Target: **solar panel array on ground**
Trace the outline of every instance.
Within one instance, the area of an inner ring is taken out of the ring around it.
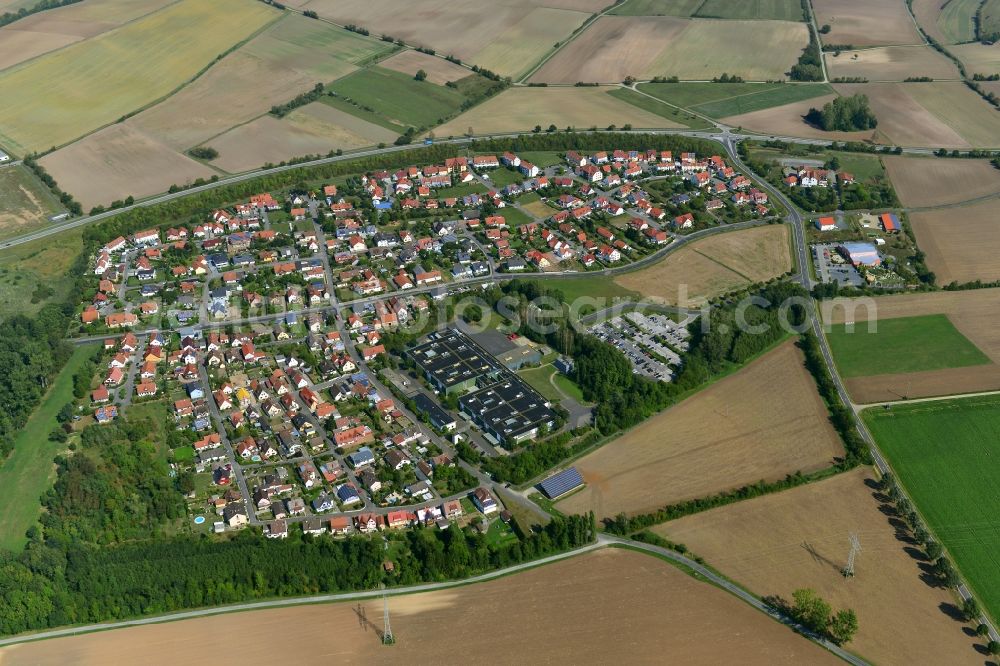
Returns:
[[[571,467],[550,477],[539,484],[540,490],[550,499],[554,499],[570,492],[576,489],[584,484],[582,477],[575,467]]]

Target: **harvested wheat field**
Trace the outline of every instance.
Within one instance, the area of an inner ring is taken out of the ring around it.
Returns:
[[[164,192],[173,184],[181,185],[188,184],[200,177],[207,179],[217,172],[194,160],[176,152],[160,142],[125,124],[115,124],[42,158],[39,162],[56,180],[64,190],[72,193],[85,209],[131,196],[140,198]]]
[[[490,3],[480,1],[456,3],[448,0],[424,0],[418,3],[399,3],[394,0],[313,0],[299,5],[341,24],[354,24],[366,27],[374,34],[386,34],[402,39],[408,44],[433,48],[443,55],[454,55],[466,62],[483,66],[508,76],[518,75],[552,49],[555,43],[563,41],[593,13],[602,7],[603,0],[568,0],[541,3],[542,7],[528,0],[502,0]]]
[[[946,285],[954,281],[962,283],[980,280],[988,282],[1000,280],[1000,263],[997,259],[1000,251],[1000,221],[998,221],[996,201],[988,201],[975,205],[912,213],[910,219],[919,247],[925,252],[927,265],[936,275],[938,284]]]
[[[953,129],[974,148],[993,148],[1000,147],[1000,112],[961,82],[944,82],[904,84],[913,88],[907,91],[921,106]]]
[[[783,225],[770,225],[716,235],[692,243],[650,267],[616,277],[615,282],[644,296],[673,305],[698,304],[734,290],[777,277],[791,270],[792,264],[787,228]]]
[[[62,47],[100,34],[159,9],[168,4],[171,0],[89,0],[83,2],[41,12],[28,16],[0,29],[0,70],[4,69]]]
[[[450,81],[456,81],[472,74],[469,70],[439,57],[432,56],[415,50],[404,50],[379,63],[379,66],[413,76],[419,70],[424,70],[427,74],[427,81],[440,85],[443,85]]]
[[[953,204],[995,194],[1000,193],[1000,172],[986,160],[942,159],[911,157],[888,156],[881,158],[902,205],[909,207],[921,207]]]
[[[631,75],[639,79],[675,75],[683,79],[699,80],[710,79],[725,72],[738,75],[748,80],[782,80],[808,41],[807,27],[802,23],[762,20],[744,21],[734,20],[690,19],[672,17],[604,16],[549,60],[530,80],[537,82],[557,83],[594,82],[618,82]]]
[[[847,77],[862,77],[874,82],[883,81],[902,81],[909,77],[930,77],[936,79],[957,79],[961,77],[954,64],[944,56],[928,46],[891,46],[848,51],[842,51],[839,56],[829,53],[825,54],[827,68],[830,78]]]
[[[126,122],[140,131],[157,138],[178,151],[184,151],[224,132],[235,126],[248,122],[265,113],[274,105],[281,104],[310,89],[316,81],[240,51],[228,55],[204,75],[178,93]],[[260,81],[269,81],[267,85],[261,86]]]
[[[919,103],[914,95],[921,86],[936,86],[949,84],[899,83],[872,83],[868,84],[835,84],[835,89],[843,95],[865,94],[869,99],[870,105],[878,120],[877,134],[886,137],[886,142],[902,146],[962,148],[969,148],[970,144],[954,128]],[[952,112],[959,114],[959,110],[955,108]]]
[[[904,536],[899,538],[892,519],[883,513],[872,489],[873,479],[869,469],[857,469],[820,482],[693,515],[657,527],[653,531],[685,545],[719,571],[761,595],[777,594],[788,600],[795,589],[810,587],[835,608],[852,608],[858,615],[859,631],[848,648],[874,664],[983,664],[983,658],[976,650],[977,641],[964,633],[966,627],[947,613],[956,611],[954,597],[948,590],[928,586],[922,579],[922,563],[913,557],[916,547]],[[840,571],[845,566],[850,532],[858,534],[862,548],[853,580],[846,581]]]
[[[42,150],[68,143],[170,93],[193,77],[228,49],[278,17],[280,13],[265,4],[248,0],[218,0],[208,3],[197,0],[180,0],[163,9],[117,29],[0,73],[0,140],[16,151]]]
[[[772,108],[723,118],[723,122],[729,125],[770,135],[815,138],[840,141],[871,141],[875,132],[870,131],[854,132],[828,132],[806,122],[806,116],[812,108],[821,108],[827,103],[833,100],[838,95],[825,96]]]
[[[280,119],[270,115],[265,115],[216,137],[207,144],[219,152],[219,157],[212,162],[214,166],[231,173],[255,169],[268,162],[276,163],[305,155],[324,154],[336,149],[349,150],[391,141],[397,137],[396,133],[319,102],[313,102]]]
[[[663,663],[664,657],[674,663],[727,663],[735,653],[746,666],[840,663],[831,654],[721,590],[697,580],[654,557],[622,549],[605,549],[488,582],[453,589],[390,598],[395,646],[381,646],[377,632],[382,628],[382,604],[376,600],[362,603],[362,614],[369,622],[359,621],[358,604],[321,604],[214,616],[43,641],[0,649],[0,661],[4,666],[73,664],[88,666],[111,663],[178,664],[211,664],[219,662],[218,652],[206,648],[225,635],[274,636],[275,627],[284,627],[281,659],[293,663],[344,663],[393,664],[419,662],[442,664],[459,660],[464,663]],[[226,662],[263,666],[275,663],[273,651],[262,648],[262,640],[231,641],[226,644]]]
[[[668,504],[710,495],[764,479],[774,481],[796,471],[809,472],[829,466],[844,452],[839,438],[828,421],[828,410],[818,394],[813,379],[804,366],[802,354],[792,341],[785,342],[738,371],[635,427],[621,437],[576,462],[587,486],[556,505],[564,513],[582,513],[592,509],[599,519],[620,513],[635,514],[654,511]]]
[[[1000,72],[1000,43],[987,45],[977,42],[947,46],[950,51],[961,60],[966,67],[970,76],[977,73],[989,76]]]
[[[832,30],[821,37],[824,44],[849,44],[855,46],[868,46],[922,44],[923,41],[916,28],[903,0],[812,0],[817,26],[829,24]]]
[[[560,128],[571,126],[584,129],[594,126],[603,128],[611,124],[622,125],[630,123],[636,128],[675,128],[681,125],[622,101],[608,94],[610,87],[567,87],[563,88],[527,87],[515,87],[489,99],[434,130],[435,136],[442,137],[463,135],[472,127],[474,134],[483,134],[529,130],[540,124],[543,128],[553,124]]]
[[[837,325],[850,321],[862,328],[871,317],[880,320],[938,314],[944,314],[961,334],[994,362],[989,364],[898,374],[855,377],[845,380],[853,401],[862,405],[900,399],[903,395],[914,398],[994,390],[1000,389],[1000,328],[995,325],[995,313],[1000,311],[1000,288],[964,291],[942,291],[930,293],[883,296],[870,299],[843,299],[839,305],[825,304],[823,320],[828,324]],[[866,302],[873,305],[871,311],[865,307]]]

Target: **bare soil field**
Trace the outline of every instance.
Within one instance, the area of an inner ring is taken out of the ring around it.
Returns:
[[[926,264],[936,275],[938,284],[946,285],[954,281],[962,283],[978,280],[989,282],[1000,279],[1000,263],[997,259],[1000,248],[1000,227],[997,223],[997,201],[986,202],[965,207],[911,213],[910,219],[919,246],[926,254]]]
[[[851,378],[845,382],[854,402],[865,404],[898,399],[905,395],[912,398],[975,392],[1000,389],[1000,329],[995,322],[995,313],[1000,311],[1000,288],[963,291],[944,291],[929,293],[883,296],[872,299],[875,308],[871,313],[861,305],[862,301],[847,299],[844,306],[839,306],[824,314],[824,322],[835,325],[853,321],[860,327],[873,316],[879,320],[935,314],[946,314],[954,326],[970,341],[992,360],[993,364],[910,373]],[[918,244],[924,245],[918,232]]]
[[[970,76],[977,73],[989,76],[1000,72],[1000,44],[986,45],[977,42],[947,46],[950,51],[961,60],[966,67]]]
[[[888,156],[881,158],[902,205],[909,207],[920,207],[952,204],[1000,193],[1000,172],[986,160],[967,160],[953,159],[945,160],[915,157]]]
[[[620,126],[630,122],[635,128],[673,128],[681,125],[622,101],[608,94],[609,87],[534,87],[515,87],[502,92],[434,130],[435,135],[441,137],[463,135],[471,126],[476,134],[528,130],[539,124],[544,128],[554,123],[560,129],[570,126],[584,129],[594,126],[602,128],[612,124]]]
[[[914,545],[899,537],[892,518],[883,513],[871,487],[872,477],[869,469],[857,469],[817,483],[715,509],[655,527],[657,533],[684,544],[718,570],[761,595],[777,594],[789,600],[794,589],[810,587],[835,608],[852,608],[857,614],[860,629],[848,648],[875,664],[983,664],[983,658],[975,649],[977,641],[964,634],[964,624],[948,616],[947,609],[954,609],[954,597],[947,591],[924,584],[922,563],[913,557]],[[854,578],[847,582],[839,571],[846,563],[849,533],[858,533],[862,548]]]
[[[805,117],[812,108],[820,108],[838,96],[829,95],[812,99],[763,110],[728,117],[721,119],[727,124],[771,135],[817,138],[841,141],[864,141],[873,139],[873,131],[855,132],[828,132],[806,122]]]
[[[366,27],[374,34],[389,34],[412,45],[430,47],[445,55],[454,55],[466,62],[488,66],[479,60],[482,53],[495,65],[491,69],[505,75],[514,76],[535,63],[558,42],[565,39],[588,18],[589,14],[602,8],[605,0],[562,0],[544,3],[545,11],[527,0],[501,0],[493,3],[477,2],[454,3],[447,0],[425,0],[419,3],[399,3],[394,0],[313,0],[299,5],[341,24],[354,24]],[[513,52],[505,54],[487,50],[495,42],[509,44]],[[496,68],[506,64],[508,69]]]
[[[532,81],[552,83],[599,82],[619,82],[629,75],[646,79],[662,75],[698,80],[708,79],[726,72],[739,75],[748,80],[781,80],[809,40],[805,24],[785,21],[688,19],[673,17],[604,16],[551,59],[532,77]]]
[[[731,291],[779,276],[792,268],[787,229],[784,225],[771,225],[752,229],[721,234],[697,241],[683,248],[650,267],[614,278],[616,283],[645,296],[678,306],[686,298],[689,303],[700,303]]]
[[[863,94],[868,96],[871,107],[878,119],[877,133],[891,143],[904,146],[962,148],[969,148],[970,144],[953,128],[919,103],[913,96],[919,87],[949,84],[887,83],[872,83],[868,84],[835,84],[835,89],[843,95]],[[953,112],[958,113],[958,109],[954,107]]]
[[[85,3],[79,3],[30,15],[0,29],[0,70],[4,69],[75,42],[95,36],[159,9],[168,4],[171,0],[91,0]]]
[[[870,46],[919,44],[923,42],[902,0],[812,0],[817,25],[829,24],[831,29],[830,33],[820,36],[824,44],[850,44],[856,46]]]
[[[827,409],[817,392],[811,374],[804,368],[802,353],[789,341],[770,351],[746,367],[646,421],[614,441],[579,460],[575,465],[588,485],[556,505],[561,512],[580,513],[593,510],[599,519],[620,513],[633,514],[648,512],[678,501],[702,497],[764,479],[775,480],[797,471],[809,472],[828,466],[844,452],[839,438],[827,419]]]
[[[679,663],[726,663],[737,653],[741,664],[752,666],[839,663],[834,656],[723,591],[696,580],[655,557],[620,549],[605,549],[484,583],[448,590],[390,598],[393,631],[397,641],[392,647],[381,646],[376,631],[382,628],[380,601],[358,604],[322,604],[221,615],[37,642],[0,649],[0,664],[43,666],[70,663],[87,666],[111,663],[178,664],[217,664],[218,654],[206,649],[224,635],[258,636],[260,640],[233,641],[226,646],[226,662],[263,666],[275,663],[272,651],[263,647],[277,627],[285,627],[281,658],[292,663],[454,663],[458,643],[463,663],[660,663],[666,654]]]
[[[232,173],[258,168],[268,161],[274,163],[310,154],[323,154],[336,149],[349,150],[394,140],[397,135],[389,130],[318,102],[314,102],[280,119],[266,115],[231,130],[212,140],[207,144],[219,152],[219,157],[212,162],[214,166]]]
[[[443,85],[450,81],[455,81],[470,75],[470,71],[446,60],[414,50],[404,50],[379,63],[380,66],[413,76],[419,70],[423,69],[427,74],[426,80],[439,85]]]
[[[883,81],[902,81],[909,77],[930,77],[936,79],[957,79],[961,76],[953,62],[929,46],[889,46],[841,52],[839,56],[829,53],[825,54],[828,73],[831,78],[844,77],[862,77],[874,82]]]
[[[184,185],[200,177],[209,179],[215,171],[125,124],[115,124],[42,158],[39,163],[53,176],[63,189],[72,193],[86,210],[95,205],[104,205],[130,195],[139,198],[164,192],[173,184]]]

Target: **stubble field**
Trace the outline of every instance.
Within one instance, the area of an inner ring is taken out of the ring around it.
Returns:
[[[922,40],[902,0],[812,0],[817,26],[827,24],[831,26],[831,32],[820,37],[824,44],[850,44],[856,46],[870,46],[912,44],[921,44]]]
[[[873,81],[902,81],[909,77],[930,77],[934,79],[957,79],[961,76],[953,62],[929,46],[890,46],[848,51],[842,51],[837,57],[832,53],[825,54],[828,73],[831,78],[846,77],[861,77]]]
[[[925,252],[927,265],[935,273],[938,284],[946,285],[952,282],[964,283],[979,280],[989,283],[1000,279],[1000,263],[997,259],[1000,248],[1000,229],[997,225],[997,212],[996,201],[988,201],[974,205],[911,213],[910,220],[920,248]]]
[[[4,69],[70,44],[104,33],[132,20],[157,10],[168,4],[171,0],[92,0],[37,13],[0,28],[0,70]]]
[[[408,44],[432,48],[445,55],[449,54],[507,76],[518,76],[553,49],[554,43],[563,41],[593,13],[604,8],[606,0],[548,0],[542,3],[535,3],[524,0],[502,0],[492,3],[474,2],[456,3],[445,0],[425,0],[419,3],[399,3],[392,0],[312,0],[291,4],[300,8],[315,11],[322,17],[331,19],[338,23],[364,26],[374,34],[386,34],[402,39]]]
[[[794,589],[810,587],[836,608],[850,607],[858,614],[859,630],[848,649],[877,664],[983,664],[975,648],[976,641],[963,634],[963,626],[944,611],[954,607],[954,597],[944,589],[931,587],[922,581],[922,565],[911,554],[914,545],[899,536],[891,518],[883,514],[873,494],[871,472],[858,469],[809,485],[715,509],[667,523],[653,531],[685,545],[719,571],[761,595],[777,594],[789,600]],[[847,563],[848,534],[858,534],[863,549],[853,579],[846,581],[839,570]]]
[[[898,197],[903,205],[909,207],[919,207],[948,205],[1000,193],[1000,172],[986,160],[940,159],[894,156],[887,156],[882,159]]]
[[[896,400],[904,396],[913,398],[1000,389],[1000,329],[995,324],[995,313],[1000,310],[1000,289],[982,289],[966,291],[942,291],[930,293],[884,296],[871,299],[845,299],[824,314],[824,322],[838,327],[848,321],[855,322],[856,328],[864,331],[869,318],[876,318],[879,322],[899,318],[945,314],[960,334],[989,358],[991,364],[850,378],[845,381],[853,402],[864,404]],[[865,307],[866,303],[872,306],[871,312]]]
[[[610,87],[573,87],[567,88],[518,87],[509,89],[434,129],[435,135],[441,137],[463,135],[471,127],[476,134],[483,134],[529,130],[537,125],[546,128],[553,123],[560,129],[570,126],[585,129],[595,126],[601,128],[614,124],[620,126],[630,123],[636,128],[674,128],[682,125],[622,101],[608,94]]]
[[[765,479],[774,481],[796,471],[809,472],[829,466],[843,451],[839,438],[827,420],[827,409],[817,393],[813,379],[804,367],[801,353],[790,340],[759,358],[746,367],[646,421],[614,441],[579,460],[575,465],[588,485],[556,505],[564,514],[594,511],[598,518],[654,511],[670,503],[702,497]]]
[[[629,75],[642,79],[675,75],[682,79],[705,80],[726,73],[738,75],[748,80],[782,80],[809,40],[805,24],[787,21],[690,19],[670,17],[632,17],[606,16],[601,18],[548,61],[530,80],[537,82],[555,83],[598,82],[619,82]]]
[[[619,285],[653,299],[674,305],[681,305],[681,295],[685,293],[689,303],[701,303],[726,293],[779,276],[791,270],[792,264],[787,228],[783,225],[770,225],[715,235],[694,242],[648,268],[624,274],[614,279]]]
[[[1000,44],[986,45],[979,42],[968,43],[948,46],[949,51],[961,60],[966,67],[969,75],[978,74],[989,76],[1000,72]]]
[[[248,0],[217,0],[209,4],[197,0],[181,0],[175,4],[116,30],[68,47],[19,67],[0,73],[0,96],[5,102],[0,108],[0,140],[16,151],[40,150],[62,145],[155,101],[189,80],[218,56],[280,15],[277,11],[261,3]]]
[[[818,138],[834,141],[871,141],[874,131],[848,132],[828,132],[806,122],[806,116],[812,108],[820,108],[837,97],[836,93],[816,98],[792,103],[768,109],[755,111],[727,117],[722,119],[727,124],[770,135]]]
[[[398,134],[384,128],[319,102],[314,102],[298,109],[281,119],[267,115],[220,135],[206,144],[220,152],[212,165],[232,174],[258,168],[266,162],[276,163],[280,161],[312,154],[324,154],[335,149],[350,150],[394,140]]]
[[[412,76],[422,69],[426,72],[427,76],[426,80],[437,85],[444,85],[450,81],[457,81],[471,74],[469,70],[441,58],[433,56],[414,50],[407,49],[400,52],[380,62],[379,66]]]
[[[492,581],[448,590],[389,598],[395,646],[382,646],[375,631],[383,626],[381,602],[312,605],[223,615],[38,642],[0,649],[0,661],[4,666],[74,664],[94,666],[111,662],[157,664],[216,664],[220,656],[207,648],[224,635],[258,636],[260,640],[239,640],[226,645],[226,661],[249,665],[274,664],[274,654],[263,645],[272,641],[275,627],[285,627],[281,658],[295,663],[345,663],[394,664],[410,662],[453,663],[460,652],[462,662],[517,663],[660,663],[665,654],[679,663],[724,663],[737,653],[746,666],[790,666],[801,663],[837,665],[837,658],[723,591],[696,580],[656,558],[626,550],[606,549]]]

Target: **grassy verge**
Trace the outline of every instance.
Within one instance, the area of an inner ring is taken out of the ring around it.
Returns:
[[[65,404],[73,400],[73,376],[94,352],[95,345],[78,347],[53,383],[50,390],[39,407],[29,419],[25,427],[16,437],[14,451],[0,469],[0,488],[4,489],[5,501],[4,509],[0,514],[0,548],[13,551],[20,551],[26,542],[25,531],[37,522],[40,509],[40,497],[51,485],[55,477],[53,458],[65,448],[65,444],[49,441],[48,434],[58,426],[56,416]]]

